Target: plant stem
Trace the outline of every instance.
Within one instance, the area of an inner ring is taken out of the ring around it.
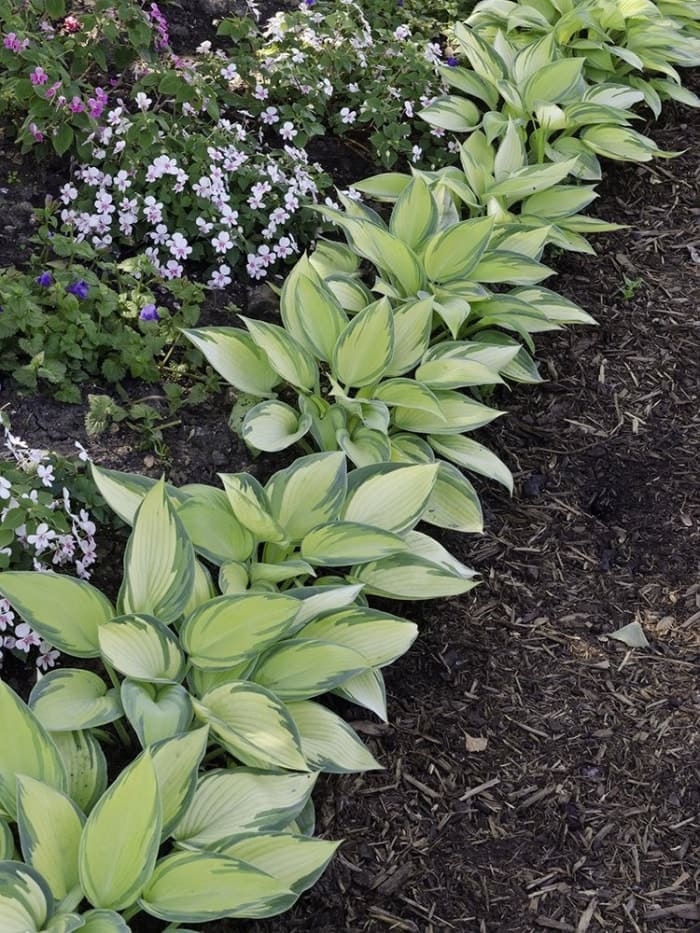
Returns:
[[[102,664],[112,684],[117,691],[121,691],[121,684],[114,670],[106,660],[102,658]],[[130,747],[132,742],[130,737],[120,720],[115,720],[113,724],[122,742],[126,747]]]

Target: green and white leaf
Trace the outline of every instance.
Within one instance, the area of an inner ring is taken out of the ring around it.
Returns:
[[[365,386],[378,381],[385,372],[392,360],[394,349],[394,332],[392,307],[388,299],[384,298],[367,307],[354,317],[341,334],[334,349],[332,367],[335,378],[347,386]]]
[[[340,452],[326,452],[298,458],[291,466],[274,474],[266,486],[266,492],[270,503],[271,513],[280,526],[284,528],[290,541],[299,541],[316,525],[333,520],[339,516],[347,489],[347,467],[344,455]]]
[[[145,495],[156,483],[155,479],[137,474],[128,473],[102,468],[91,462],[90,467],[90,474],[99,491],[111,509],[128,525],[132,525],[137,511]],[[186,500],[187,496],[178,489],[170,484],[166,483],[166,492],[172,500],[182,503]]]
[[[307,434],[311,427],[312,422],[309,414],[301,414],[289,405],[279,400],[268,400],[260,403],[249,410],[244,418],[241,430],[241,437],[251,447],[257,450],[268,452],[278,452],[294,444]]]
[[[301,745],[306,759],[313,770],[331,773],[349,773],[380,769],[382,767],[371,754],[351,727],[338,716],[320,704],[309,701],[287,703],[287,707],[301,738]]]
[[[5,933],[37,933],[44,930],[47,922],[53,912],[54,902],[49,887],[41,875],[31,867],[21,862],[9,860],[0,862],[0,929]]]
[[[208,736],[208,727],[204,726],[172,737],[154,744],[150,750],[157,779],[162,806],[162,838],[166,838],[180,820],[193,798],[197,783],[198,771],[206,751]]]
[[[448,282],[455,279],[467,278],[478,265],[491,237],[494,225],[493,218],[483,217],[461,222],[430,238],[425,249],[424,260],[426,273],[431,281],[440,282]]]
[[[481,533],[483,529],[483,516],[478,495],[469,480],[452,464],[440,461],[437,481],[423,517],[424,521],[442,528],[465,533]]]
[[[315,639],[293,638],[274,646],[264,654],[251,675],[251,679],[275,693],[281,700],[290,701],[307,699],[329,691],[351,677],[367,669],[368,663],[358,652],[340,645]]]
[[[103,657],[122,674],[133,679],[154,683],[171,683],[180,681],[184,675],[186,660],[180,648],[177,636],[155,617],[145,614],[120,616],[102,626],[99,631],[100,645]]]
[[[420,433],[445,435],[458,434],[479,428],[502,416],[505,412],[490,408],[458,392],[449,390],[436,390],[434,394],[439,400],[444,419],[439,420],[420,410],[408,408],[396,408],[394,414],[394,424],[403,430]]]
[[[300,638],[322,640],[350,648],[363,656],[370,667],[377,668],[390,664],[405,653],[410,647],[418,634],[417,625],[396,616],[370,608],[354,606],[320,616],[308,624],[299,633]]]
[[[388,463],[362,468],[352,472],[350,476],[348,495],[341,516],[346,521],[374,526],[400,535],[414,526],[421,518],[437,477],[437,466],[432,464],[405,465]],[[396,408],[397,413],[405,410]]]
[[[278,879],[296,894],[301,894],[315,883],[321,875],[338,847],[339,843],[291,833],[258,833],[240,837],[222,849],[222,854],[239,859]]]
[[[33,688],[29,697],[29,707],[48,732],[66,732],[94,728],[117,720],[124,716],[118,692],[114,687],[108,687],[102,678],[89,670],[63,668],[47,673]]]
[[[51,739],[57,748],[66,772],[66,793],[75,802],[82,812],[88,814],[106,789],[108,783],[106,758],[98,740],[89,731],[53,732]]]
[[[225,562],[246,560],[253,551],[253,540],[251,534],[233,515],[228,498],[222,489],[206,486],[184,487],[191,492],[189,497],[178,510],[178,514],[191,540],[196,551],[208,560],[218,565]]]
[[[242,317],[243,321],[257,346],[265,353],[270,364],[283,380],[299,389],[312,391],[318,380],[318,367],[313,355],[285,329],[277,325]]]
[[[384,722],[388,721],[386,693],[383,676],[380,670],[372,668],[349,679],[331,692],[372,712]]]
[[[458,133],[470,132],[478,126],[481,116],[479,109],[470,100],[454,95],[443,95],[434,100],[429,106],[419,111],[417,115],[431,126]]]
[[[241,329],[228,327],[206,327],[197,329],[183,329],[182,333],[201,351],[210,365],[230,384],[241,391],[256,396],[269,397],[274,394],[273,389],[280,382],[280,377],[270,365],[267,356],[256,344],[251,336]]]
[[[402,303],[394,312],[393,320],[394,326],[394,348],[392,358],[385,372],[385,376],[398,376],[408,372],[414,368],[429,346],[433,316],[433,298],[425,298],[418,301]]]
[[[234,474],[218,474],[223,484],[235,517],[259,540],[277,542],[284,541],[286,536],[285,531],[272,516],[270,503],[264,489],[256,478],[244,472]]]
[[[405,544],[399,536],[376,527],[347,521],[336,521],[318,526],[306,535],[301,544],[301,553],[304,559],[317,566],[346,566],[376,559],[405,550]]]
[[[159,684],[134,680],[127,678],[121,684],[121,697],[126,716],[137,735],[142,748],[147,748],[152,744],[177,735],[185,731],[192,721],[193,713],[190,695],[180,684]]]
[[[495,454],[482,445],[468,438],[456,435],[448,436],[428,436],[428,441],[436,452],[459,466],[494,480],[505,486],[512,495],[513,489],[513,478],[510,470]]]

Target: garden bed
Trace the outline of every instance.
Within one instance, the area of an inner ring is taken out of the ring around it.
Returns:
[[[484,584],[469,595],[443,602],[389,607],[419,622],[422,636],[411,652],[387,671],[390,725],[364,718],[352,723],[388,770],[355,776],[322,778],[316,797],[320,832],[346,841],[322,880],[280,919],[249,924],[223,920],[205,927],[214,931],[434,931],[655,931],[700,929],[700,908],[695,900],[700,870],[697,846],[700,623],[698,460],[700,456],[698,303],[700,299],[700,128],[696,114],[670,107],[653,134],[662,148],[688,150],[676,160],[643,166],[608,167],[595,213],[634,228],[596,239],[599,258],[558,256],[556,287],[595,316],[600,325],[540,340],[539,356],[549,380],[540,387],[515,387],[507,400],[508,417],[479,435],[509,464],[517,480],[512,500],[491,484],[479,483],[487,531],[480,536],[443,535],[453,553],[483,574]],[[84,408],[60,405],[44,398],[20,399],[3,390],[15,433],[40,447],[82,440],[100,465],[158,475],[165,466],[175,482],[211,482],[218,470],[269,473],[270,461],[253,462],[245,446],[226,428],[227,399],[190,411],[166,434],[167,464],[138,449],[135,436],[122,429],[90,443],[83,430]],[[608,635],[634,619],[642,623],[651,647],[632,651]],[[20,184],[5,195],[25,202],[31,194],[19,165]]]

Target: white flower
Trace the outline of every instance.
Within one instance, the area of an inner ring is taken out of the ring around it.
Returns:
[[[279,114],[277,108],[270,106],[265,109],[260,115],[262,122],[268,125],[271,125],[279,121]]]
[[[51,465],[45,466],[41,464],[37,468],[37,474],[42,481],[42,484],[46,487],[50,487],[55,480],[53,472],[53,466]]]
[[[234,245],[229,233],[225,231],[220,231],[211,241],[211,243],[217,253],[227,253]]]
[[[213,271],[209,282],[209,286],[214,289],[223,289],[233,281],[230,275],[230,267],[225,264],[221,264],[218,269]]]
[[[0,499],[9,499],[11,494],[11,483],[4,477],[0,476]]]
[[[403,40],[408,38],[411,34],[410,28],[406,25],[400,25],[395,29],[394,33],[394,37],[398,40]]]
[[[419,145],[414,145],[412,149],[411,157],[411,161],[415,163],[422,157],[422,149]]]
[[[37,555],[41,554],[49,545],[50,541],[57,536],[55,532],[49,528],[47,523],[43,522],[37,526],[35,533],[27,536],[27,543],[34,546]]]
[[[351,124],[355,122],[357,114],[356,111],[351,110],[347,107],[342,107],[339,114],[341,121],[345,124]]]
[[[138,92],[135,97],[136,104],[141,111],[144,112],[149,109],[153,101],[143,92]]]
[[[295,137],[298,135],[293,123],[289,121],[285,121],[281,127],[279,131],[282,138],[287,141],[291,141]]]
[[[238,71],[237,67],[235,63],[231,63],[225,67],[221,69],[220,74],[224,78],[229,81],[233,80],[237,77]]]
[[[207,40],[199,44],[196,48],[196,53],[203,54],[208,53],[211,49],[212,45],[211,41]]]

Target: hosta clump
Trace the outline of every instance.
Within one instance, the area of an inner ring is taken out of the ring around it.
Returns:
[[[69,577],[9,571],[0,574],[0,593],[28,623],[63,654],[93,660],[90,668],[62,668],[44,677],[31,692],[27,706],[0,682],[0,807],[6,816],[0,824],[0,921],[9,932],[89,928],[121,931],[138,909],[171,922],[201,922],[222,917],[264,917],[286,910],[322,871],[337,845],[312,839],[313,811],[309,800],[317,772],[363,771],[379,765],[351,728],[314,698],[332,690],[386,717],[381,669],[403,653],[416,637],[416,625],[367,607],[359,598],[362,591],[415,598],[461,592],[473,586],[472,574],[428,537],[413,530],[425,512],[437,475],[433,465],[390,466],[347,474],[342,453],[306,457],[273,476],[264,489],[245,473],[222,476],[226,492],[200,485],[179,490],[143,478],[94,470],[100,489],[122,517],[133,522],[117,605],[89,583]],[[106,761],[100,743],[107,727],[130,744],[127,726],[144,749],[107,788]],[[330,567],[336,575],[306,587],[320,567]],[[219,597],[203,559],[219,566]],[[14,823],[25,865],[15,857]]]
[[[551,32],[520,50],[500,31],[492,44],[463,24],[456,24],[455,36],[471,67],[442,68],[443,80],[463,95],[449,94],[437,99],[419,114],[430,124],[458,134],[482,129],[490,143],[501,137],[515,124],[530,162],[578,160],[571,166],[571,174],[588,181],[602,177],[598,156],[626,161],[645,162],[655,157],[672,155],[659,149],[653,140],[633,129],[630,122],[638,118],[629,108],[643,98],[643,92],[627,85],[611,83],[589,84],[584,77],[585,57],[565,57]]]
[[[327,180],[319,166],[310,162],[305,151],[280,139],[271,145],[263,137],[263,126],[239,111],[227,109],[230,93],[217,98],[217,86],[212,86],[190,65],[182,61],[180,70],[151,70],[140,82],[133,101],[117,100],[80,150],[84,163],[60,192],[60,216],[65,231],[99,249],[115,249],[122,254],[142,250],[156,270],[167,280],[178,279],[196,262],[209,267],[208,284],[219,289],[231,283],[233,265],[244,261],[250,278],[263,279],[274,265],[298,252],[296,237],[312,229],[301,208],[315,199]]]
[[[646,104],[659,116],[662,100],[673,99],[692,106],[700,106],[700,99],[683,85],[675,66],[692,67],[700,65],[700,38],[690,35],[689,23],[699,18],[692,4],[656,3],[646,0],[610,4],[607,0],[590,0],[584,3],[558,5],[549,2],[532,4],[481,0],[466,23],[487,41],[493,42],[500,29],[517,48],[522,48],[551,33],[566,54],[585,56],[585,75],[592,82],[623,82],[642,91]]]

